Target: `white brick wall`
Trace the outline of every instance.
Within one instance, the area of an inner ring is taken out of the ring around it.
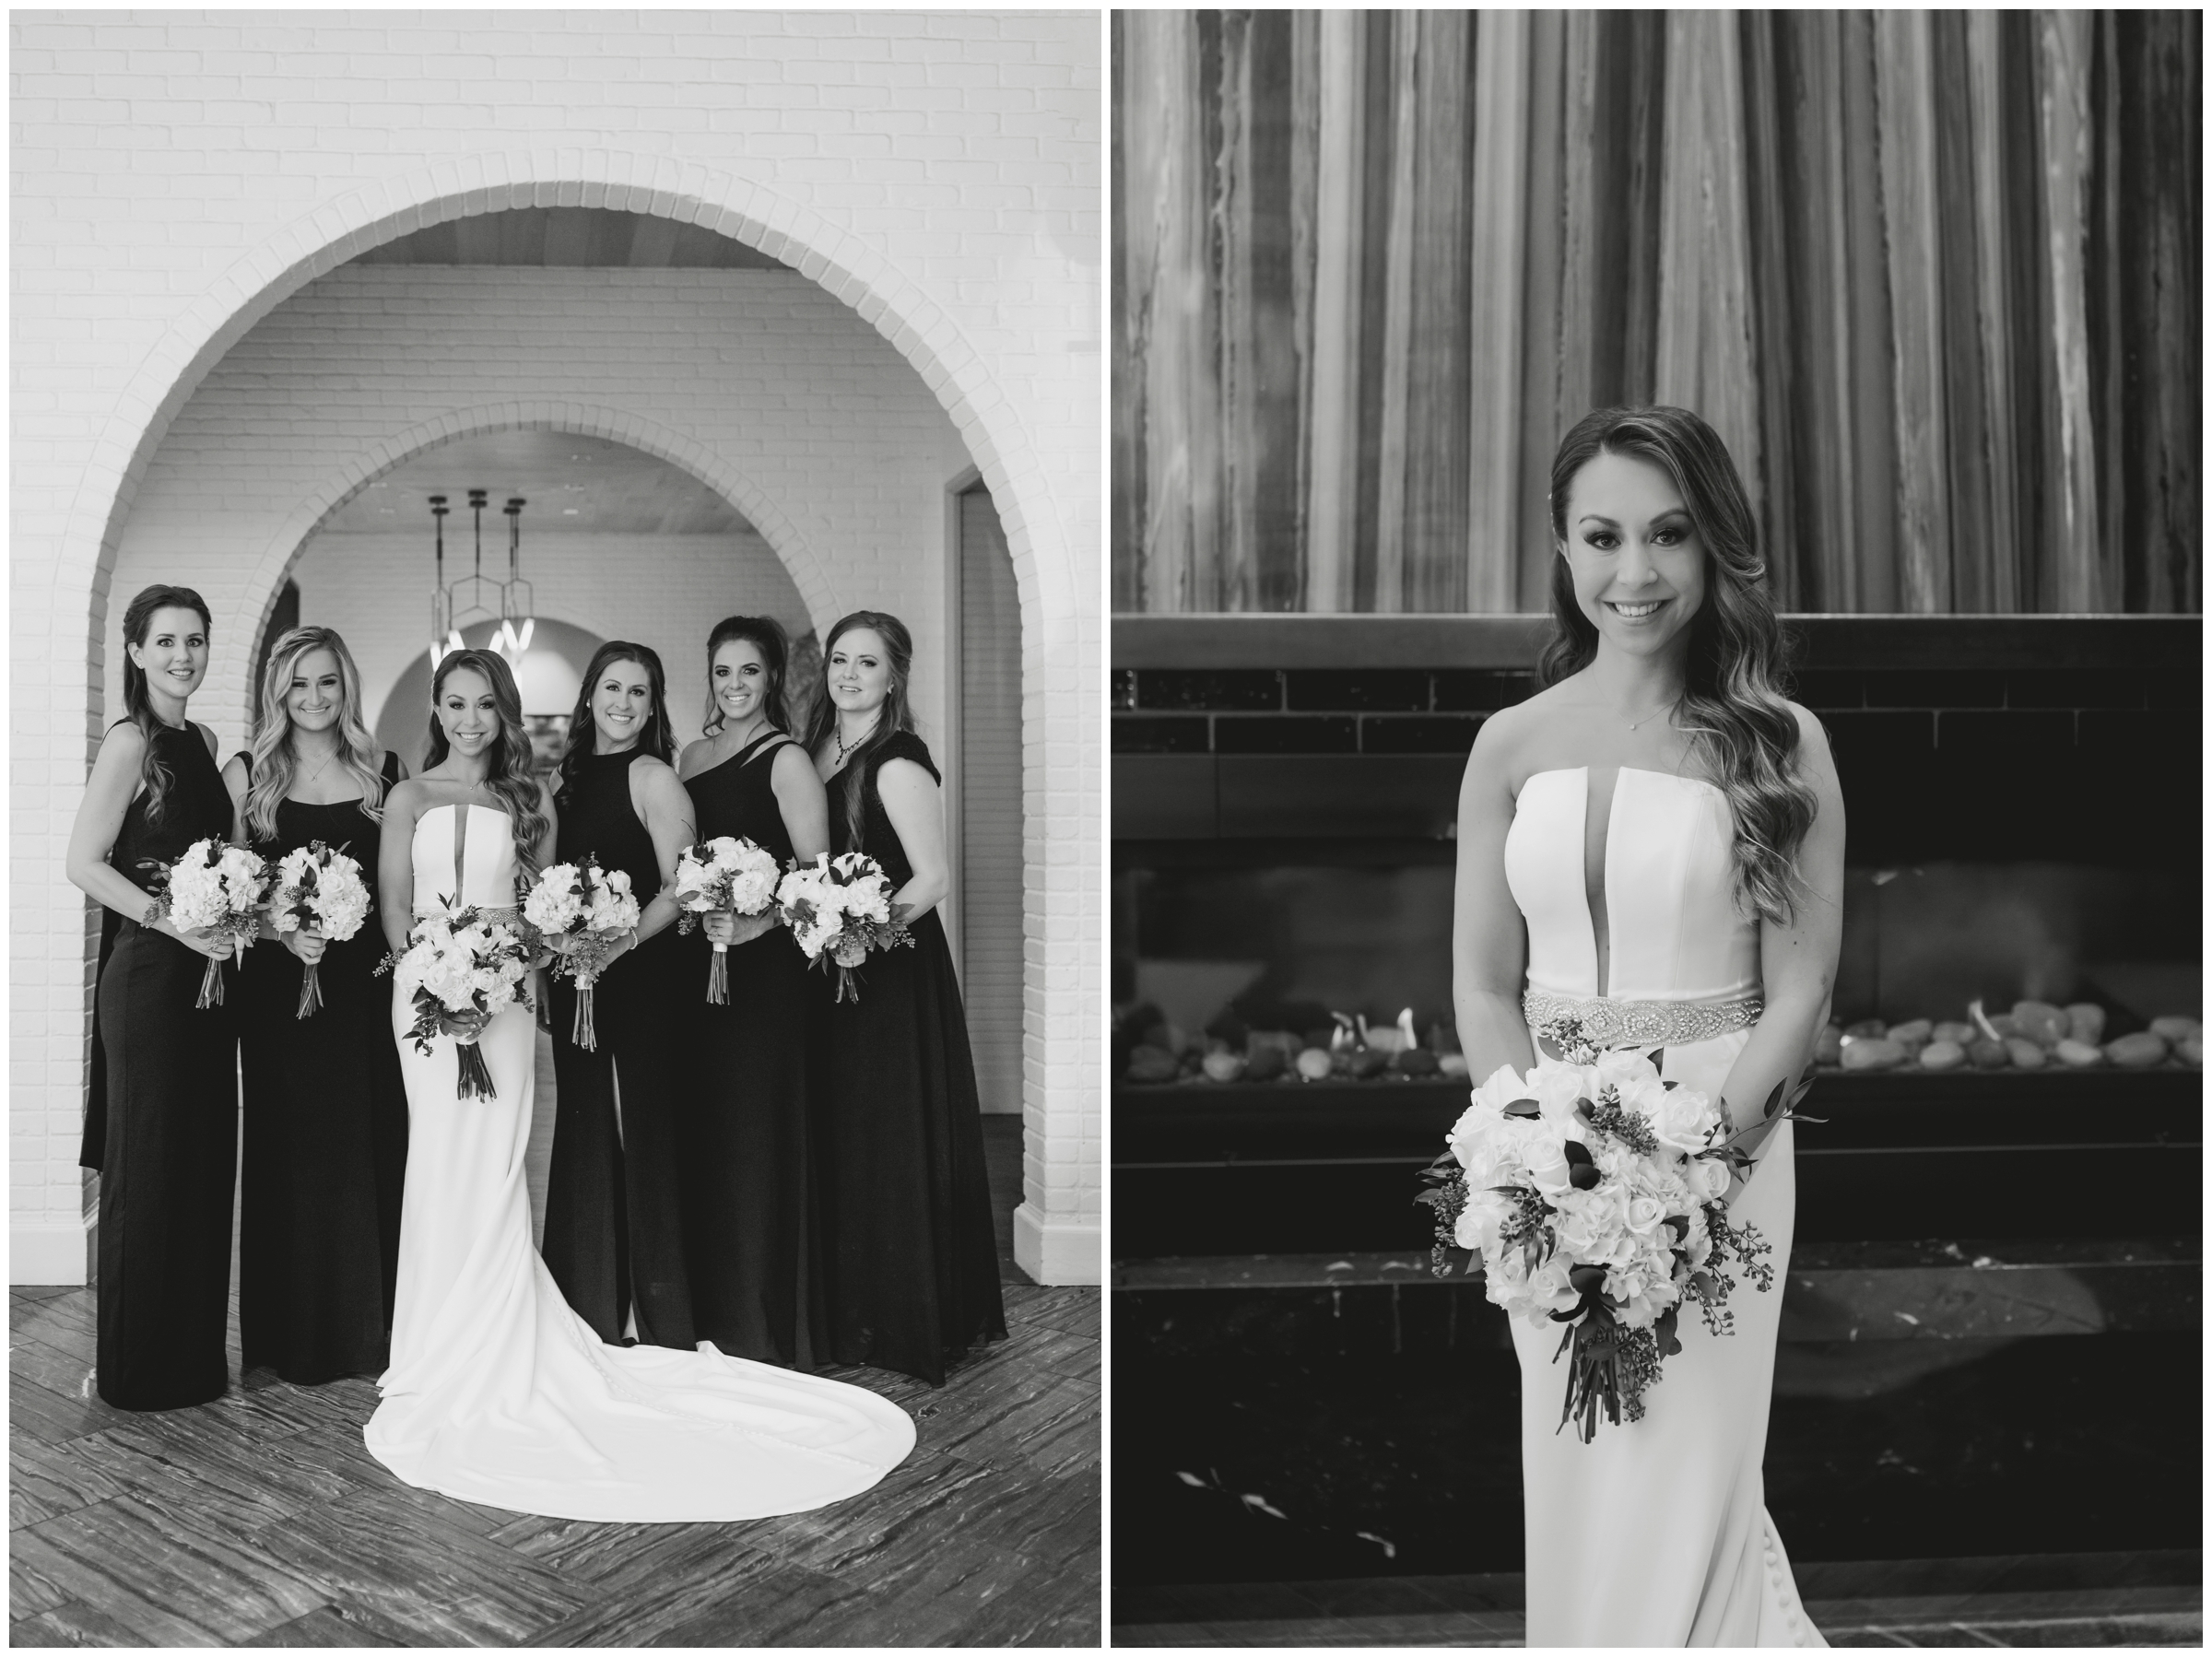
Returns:
[[[226,354],[279,306],[356,253],[429,222],[519,205],[582,205],[651,212],[712,227],[789,261],[889,342],[947,415],[1005,517],[1023,605],[1029,1180],[1016,1232],[1024,1263],[1052,1281],[1097,1280],[1102,1054],[1100,953],[1100,35],[1096,14],[505,13],[11,13],[13,208],[11,586],[12,720],[11,1190],[16,1280],[69,1281],[82,1272],[81,1186],[72,1161],[81,1104],[90,932],[61,857],[105,700],[117,558],[153,544],[138,509],[159,496],[166,437]],[[700,409],[665,419],[561,385],[494,406],[418,407],[406,429],[363,429],[350,470],[301,484],[305,490],[218,594],[218,639],[238,639],[204,697],[210,713],[242,703],[243,652],[291,548],[343,493],[438,437],[503,420],[592,431],[660,452],[723,488],[783,557],[811,612],[832,602],[850,550],[815,521],[819,503],[745,498],[744,464],[700,430]]]

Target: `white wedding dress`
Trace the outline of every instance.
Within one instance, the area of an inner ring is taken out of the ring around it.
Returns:
[[[479,1041],[497,1097],[457,1099],[455,1045],[441,1036],[424,1058],[405,1036],[413,1010],[403,1002],[394,1007],[411,1116],[390,1364],[364,1438],[371,1452],[404,1482],[490,1507],[589,1522],[739,1521],[816,1509],[870,1488],[910,1453],[914,1423],[894,1404],[861,1388],[714,1353],[606,1346],[570,1308],[534,1248],[524,1159],[531,1131],[535,1040],[533,1012],[513,1006],[494,1018]],[[510,909],[515,902],[516,853],[506,814],[486,806],[436,806],[420,817],[413,843],[415,912],[431,912],[459,888],[466,904]],[[466,862],[465,880],[456,881],[457,850]]]
[[[1528,1646],[1826,1645],[1799,1604],[1787,1557],[1764,1509],[1762,1473],[1780,1312],[1794,1226],[1793,1125],[1785,1121],[1771,1136],[1731,1217],[1757,1227],[1772,1247],[1773,1287],[1762,1294],[1740,1277],[1731,1298],[1735,1333],[1714,1337],[1690,1310],[1679,1319],[1680,1353],[1667,1359],[1638,1423],[1600,1421],[1591,1444],[1560,1425],[1569,1359],[1554,1361],[1560,1333],[1511,1324],[1522,1372]],[[1623,767],[1618,770],[1604,840],[1603,898],[1608,923],[1609,981],[1602,986],[1584,875],[1588,768],[1539,771],[1523,785],[1504,849],[1506,880],[1527,924],[1529,989],[1570,1000],[1724,1005],[1759,993],[1759,931],[1733,901],[1733,820],[1724,794],[1705,781]],[[1749,1031],[1736,1030],[1665,1048],[1661,1075],[1716,1097]],[[1738,1123],[1764,1100],[1729,1100]]]

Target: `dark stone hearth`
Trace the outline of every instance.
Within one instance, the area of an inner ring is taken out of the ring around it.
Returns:
[[[1370,754],[1466,754],[1484,723],[1480,717],[1431,715],[1428,716],[1371,716],[1361,720],[1361,750]]]
[[[1292,669],[1284,673],[1288,708],[1298,711],[1423,711],[1430,708],[1430,675],[1425,671],[1380,669],[1356,672]]]
[[[1215,721],[1215,751],[1225,754],[1349,754],[1359,751],[1358,722],[1350,717],[1280,716],[1272,718],[1219,718]]]
[[[1281,675],[1274,670],[1197,671],[1188,670],[1144,670],[1136,675],[1135,706],[1146,710],[1224,711],[1265,711],[1282,708]]]
[[[1112,753],[1203,754],[1209,751],[1209,719],[1201,715],[1167,716],[1122,716],[1110,721]]]

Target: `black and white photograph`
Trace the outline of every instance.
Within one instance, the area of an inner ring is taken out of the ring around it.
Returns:
[[[1104,19],[1096,10],[388,10],[11,12],[10,1643],[18,1646],[1100,1645],[1104,982]]]
[[[1150,1647],[2202,1645],[2202,18],[2196,11],[1114,11],[1110,30],[1110,1639]]]

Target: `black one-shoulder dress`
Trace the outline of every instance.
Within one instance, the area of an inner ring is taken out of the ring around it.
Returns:
[[[808,1083],[813,995],[806,958],[789,931],[780,926],[726,952],[727,1005],[704,999],[712,950],[702,927],[683,940],[679,978],[679,1131],[683,1145],[685,1231],[698,1334],[731,1356],[810,1369],[829,1358],[815,1171],[809,1145]],[[771,784],[773,769],[789,738],[774,731],[688,782],[700,839],[747,838],[786,867],[795,853]]]
[[[834,1001],[834,972],[816,978],[823,1041],[818,1052],[818,1138],[822,1164],[823,1228],[834,1357],[841,1362],[872,1364],[941,1384],[947,1359],[1006,1332],[972,1059],[958,984],[942,924],[935,910],[913,923],[914,946],[872,955],[859,970],[859,1000]],[[833,850],[862,850],[881,864],[895,892],[913,873],[877,791],[878,770],[889,759],[910,759],[938,777],[925,744],[913,733],[899,733],[828,785]],[[846,800],[853,787],[865,788],[862,843],[850,845]]]
[[[236,1065],[237,971],[226,966],[227,1003],[205,1009],[195,1006],[207,959],[177,940],[111,912],[102,938],[112,938],[99,974],[96,1036],[99,1053],[81,1160],[100,1172],[97,1270],[96,1384],[100,1397],[118,1408],[148,1411],[183,1407],[219,1399],[228,1388],[227,1334],[238,1105]],[[142,793],[129,805],[108,860],[119,872],[150,891],[155,865],[170,865],[198,840],[229,840],[232,803],[200,727],[157,728],[153,748],[171,778],[158,821]]]
[[[558,1100],[541,1254],[573,1310],[607,1343],[620,1343],[634,1305],[638,1339],[647,1344],[688,1349],[697,1346],[683,1249],[679,1159],[673,1122],[677,1023],[675,928],[670,927],[614,961],[594,989],[595,1052],[574,1044],[576,991],[571,980],[555,979],[549,996]],[[557,862],[571,863],[593,853],[603,869],[627,872],[641,912],[663,884],[653,840],[631,804],[629,770],[641,749],[608,755],[586,755],[558,797]]]
[[[317,972],[324,1005],[303,1020],[296,1016],[305,965],[279,941],[263,940],[250,948],[242,970],[239,1008],[244,1115],[240,1262],[240,1309],[243,1367],[267,1366],[287,1381],[306,1384],[382,1369],[393,1309],[408,1111],[392,1025],[393,980],[373,975],[385,946],[374,901],[382,827],[354,801],[322,805],[286,799],[278,804],[276,835],[252,846],[274,866],[284,854],[318,840],[357,861],[372,896],[370,915],[351,939],[327,944]],[[390,756],[383,773],[387,788],[397,780],[396,756]]]

